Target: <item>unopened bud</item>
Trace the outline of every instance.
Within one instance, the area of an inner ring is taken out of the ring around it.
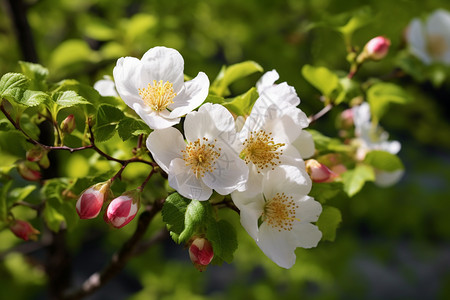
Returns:
[[[354,125],[353,114],[353,110],[350,108],[341,112],[339,119],[340,127],[344,129],[348,129],[352,127]]]
[[[71,114],[65,118],[62,122],[60,127],[62,132],[67,134],[71,134],[74,130],[76,127],[75,118],[73,114]]]
[[[34,163],[32,163],[28,161],[20,161],[17,166],[18,172],[23,179],[30,181],[38,181],[40,180],[42,176],[38,165]]]
[[[367,54],[366,55],[367,59],[377,60],[381,60],[382,59],[387,55],[391,43],[390,40],[382,36],[378,36],[374,38],[372,38],[365,46],[363,51]]]
[[[78,214],[81,219],[91,219],[97,217],[101,210],[105,199],[107,194],[109,193],[110,181],[99,183],[85,190],[78,199],[76,205],[76,209]]]
[[[200,271],[204,271],[213,258],[214,254],[212,246],[210,242],[207,239],[198,237],[194,239],[189,247],[189,255],[191,260],[196,268]]]
[[[37,162],[41,160],[47,153],[48,151],[41,146],[40,145],[36,145],[32,147],[34,148],[29,149],[26,153],[26,159],[31,162]]]
[[[36,229],[29,223],[25,221],[21,220],[14,220],[9,227],[12,232],[18,237],[26,241],[30,240],[29,239],[33,240],[37,240],[37,236],[40,232]]]
[[[316,160],[312,159],[310,159],[305,162],[306,168],[306,170],[310,176],[313,182],[319,183],[324,182],[330,181],[334,176],[333,172],[327,167]]]
[[[120,196],[112,200],[107,209],[105,216],[105,221],[111,225],[116,228],[120,228],[128,224],[132,220],[133,220],[137,213],[140,205],[140,191],[136,190],[126,192]]]

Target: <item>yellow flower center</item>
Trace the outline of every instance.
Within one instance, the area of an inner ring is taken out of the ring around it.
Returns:
[[[240,157],[245,160],[246,164],[249,164],[251,161],[257,168],[259,174],[260,170],[271,166],[273,170],[275,166],[281,163],[280,156],[283,150],[279,148],[285,145],[284,143],[276,143],[273,141],[272,132],[267,133],[263,130],[259,130],[258,132],[252,131],[249,136],[244,142],[244,150],[241,152]]]
[[[220,156],[221,147],[216,150],[214,143],[209,143],[208,138],[201,138],[203,139],[198,139],[194,142],[190,142],[186,145],[186,149],[181,151],[185,162],[186,166],[190,166],[192,171],[196,176],[197,178],[204,177],[205,172],[213,172],[215,169],[214,164],[215,160]]]
[[[427,43],[426,48],[427,46],[427,52],[434,58],[440,58],[447,50],[448,52],[448,47],[443,37],[439,35],[430,35],[428,36],[427,37]]]
[[[173,89],[173,84],[167,81],[164,84],[162,80],[159,81],[153,80],[153,82],[148,84],[147,88],[139,88],[139,94],[143,100],[146,105],[150,107],[154,111],[162,111],[166,109],[169,104],[174,103],[173,98],[177,95]]]
[[[292,230],[294,221],[301,221],[295,217],[296,211],[299,207],[294,201],[292,196],[288,196],[283,193],[277,193],[274,198],[266,202],[266,203],[262,217],[264,222],[273,228],[278,229],[279,233],[283,230],[289,231]]]

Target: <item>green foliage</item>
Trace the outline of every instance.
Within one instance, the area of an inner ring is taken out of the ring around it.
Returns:
[[[226,99],[226,102],[225,102],[221,104],[233,113],[238,116],[246,116],[250,115],[251,109],[256,100],[258,99],[259,95],[256,89],[256,88],[253,87],[244,94],[231,99]]]
[[[29,80],[25,75],[18,73],[7,73],[1,77],[0,82],[0,97],[6,99],[10,101],[15,101],[19,103],[23,96],[24,91],[28,86]]]
[[[334,91],[338,89],[339,85],[339,77],[334,73],[325,67],[316,67],[309,65],[304,65],[302,69],[302,74],[306,80],[310,83],[316,88],[325,96],[330,97]]]
[[[325,205],[321,214],[316,224],[319,228],[322,233],[322,240],[327,241],[334,241],[336,237],[336,231],[338,227],[342,220],[341,211],[335,207]]]
[[[404,90],[404,89],[395,84],[382,82],[378,82],[370,87],[367,92],[367,99],[370,105],[372,115],[375,120],[380,120],[387,110],[391,103],[406,104],[411,102],[411,98]]]
[[[99,106],[96,117],[96,123],[94,128],[94,132],[96,140],[100,142],[106,141],[110,139],[116,133],[116,129],[121,120],[124,118],[123,112],[119,109],[113,106],[106,104]]]
[[[364,164],[365,163],[372,166],[377,169],[385,171],[392,172],[397,170],[404,169],[403,163],[401,161],[397,156],[385,151],[374,150],[369,152],[368,152],[364,160]]]
[[[316,200],[323,204],[327,202],[329,200],[334,198],[338,196],[342,197],[343,195],[342,194],[343,186],[342,182],[332,182],[328,183],[314,183],[311,190],[309,194],[312,197]]]
[[[364,186],[365,182],[370,181],[375,181],[375,174],[373,168],[369,166],[362,164],[358,164],[354,169],[346,171],[342,176],[343,181],[344,185],[344,190],[347,194],[347,195],[351,197],[358,193]]]

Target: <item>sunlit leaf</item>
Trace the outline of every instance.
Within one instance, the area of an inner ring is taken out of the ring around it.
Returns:
[[[246,61],[241,63],[235,64],[227,67],[223,67],[217,77],[211,85],[211,89],[216,95],[221,96],[225,96],[229,95],[228,87],[234,82],[240,79],[252,74],[256,72],[261,72],[264,70],[260,65],[253,61]]]
[[[302,74],[307,81],[319,90],[322,94],[326,96],[330,96],[334,90],[336,90],[339,86],[339,77],[334,73],[328,69],[324,67],[316,67],[309,65],[304,65],[302,69]]]
[[[373,85],[368,89],[367,94],[367,99],[370,105],[372,115],[376,121],[380,119],[388,109],[390,103],[406,104],[412,101],[410,96],[405,92],[403,88],[393,83],[380,82]]]
[[[358,193],[364,186],[365,182],[370,181],[375,181],[375,174],[372,166],[364,165],[365,164],[360,164],[355,167],[355,169],[349,170],[342,174],[343,181],[344,185],[344,190],[350,198],[351,197]]]
[[[215,220],[211,220],[208,224],[207,233],[206,237],[212,244],[214,252],[215,258],[213,263],[218,264],[222,263],[216,258],[219,258],[228,263],[231,263],[233,259],[233,255],[238,246],[236,232],[234,228],[228,221],[224,220],[219,220],[217,223]]]
[[[335,241],[336,231],[342,220],[342,218],[340,210],[334,207],[330,206],[323,206],[323,210],[316,224],[319,228],[322,233],[322,240],[331,241]]]
[[[404,169],[403,163],[401,161],[397,156],[386,151],[374,150],[369,152],[368,152],[363,162],[374,167],[380,170],[391,172],[398,170]]]

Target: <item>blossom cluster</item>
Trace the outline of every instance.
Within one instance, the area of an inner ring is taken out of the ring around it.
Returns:
[[[140,60],[133,57],[120,58],[113,72],[115,85],[119,96],[153,131],[149,134],[146,144],[154,160],[168,176],[169,185],[184,197],[201,201],[209,200],[214,191],[222,195],[229,195],[240,212],[241,223],[265,254],[281,267],[290,268],[295,262],[294,250],[298,247],[310,248],[316,246],[322,235],[317,226],[312,223],[317,221],[322,209],[321,205],[307,194],[311,191],[311,181],[305,169],[304,159],[314,154],[314,143],[311,135],[303,129],[310,125],[307,116],[298,107],[300,100],[294,88],[286,83],[274,83],[279,77],[276,71],[267,72],[257,83],[258,98],[248,116],[235,116],[225,107],[219,104],[208,103],[209,79],[202,71],[191,81],[184,81],[184,61],[178,50],[162,47],[155,47],[146,52]],[[173,126],[179,123],[184,118],[183,126]]]

